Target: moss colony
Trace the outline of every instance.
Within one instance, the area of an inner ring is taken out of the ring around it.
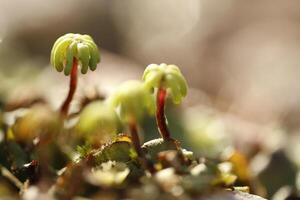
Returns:
[[[69,94],[58,111],[54,111],[44,102],[33,103],[25,109],[19,107],[9,111],[18,113],[8,121],[6,112],[1,112],[1,120],[0,167],[2,176],[0,180],[0,199],[61,199],[66,200],[75,199],[79,200],[98,199],[234,199],[263,199],[249,193],[257,193],[257,187],[254,180],[251,176],[245,156],[232,148],[221,156],[213,157],[197,156],[191,151],[185,148],[168,127],[167,118],[165,114],[166,107],[181,103],[188,92],[187,83],[178,66],[165,64],[152,64],[146,67],[141,80],[131,80],[124,83],[110,96],[104,99],[92,100],[80,106],[77,113],[70,113],[69,108],[76,90],[78,71],[84,74],[89,70],[94,71],[100,61],[100,54],[97,46],[90,36],[77,34],[67,34],[56,40],[51,53],[51,63],[58,72],[64,72],[65,76],[70,76]],[[145,119],[157,126],[157,138],[143,143],[143,139],[149,130],[142,130]],[[180,137],[186,137],[183,130]],[[208,151],[203,140],[203,148]],[[176,123],[176,121],[170,119],[170,123]]]

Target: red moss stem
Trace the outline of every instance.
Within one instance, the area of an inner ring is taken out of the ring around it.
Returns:
[[[72,69],[70,76],[69,92],[68,95],[63,104],[61,107],[60,112],[62,116],[67,116],[69,110],[70,104],[72,100],[77,87],[77,81],[78,61],[75,57],[73,60],[73,65],[71,71]]]
[[[142,157],[140,158],[144,157],[143,151],[142,151],[140,142],[138,134],[137,127],[135,123],[131,123],[130,125],[129,123],[129,127],[132,139],[133,144],[136,151],[139,157]]]
[[[133,145],[142,165],[145,169],[147,169],[152,173],[156,172],[155,171],[153,164],[149,162],[146,158],[144,153],[141,147],[140,140],[138,134],[137,127],[136,123],[130,123],[129,126],[130,131]]]
[[[167,95],[167,93],[166,89],[162,88],[159,88],[157,92],[157,97],[156,101],[157,105],[156,116],[156,120],[159,131],[161,135],[164,140],[168,140],[172,137],[170,137],[170,133],[168,129],[166,120],[165,111],[165,103]]]

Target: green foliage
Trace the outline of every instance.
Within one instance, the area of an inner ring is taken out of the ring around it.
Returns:
[[[127,81],[122,84],[112,96],[110,100],[112,104],[115,108],[119,109],[120,113],[121,120],[125,122],[126,123],[131,123],[136,121],[142,119],[145,114],[153,114],[155,109],[155,107],[154,100],[152,96],[145,87],[143,83],[139,81],[133,80],[129,81]]]
[[[47,140],[53,137],[59,133],[62,123],[58,114],[50,109],[50,108],[46,106],[38,105],[29,110],[25,115],[17,119],[15,123],[11,128],[14,139],[15,140],[22,143],[32,143],[34,139]]]
[[[78,145],[76,148],[76,150],[79,154],[81,159],[82,159],[89,155],[89,154],[92,150],[92,146],[88,143],[89,144],[82,145]]]
[[[132,147],[131,140],[128,136],[124,135],[119,135],[113,142],[109,143],[102,147],[99,151],[94,154],[97,165],[99,165],[104,162],[112,161],[123,162],[128,162],[134,159],[136,159],[136,157],[131,157],[133,156],[132,151]]]
[[[93,143],[93,141],[107,141],[113,139],[116,135],[119,128],[120,124],[118,117],[114,109],[109,105],[104,102],[100,101],[96,101],[91,103],[84,108],[80,114],[79,120],[76,126],[76,131],[80,137],[84,138],[88,142]]]
[[[148,65],[144,72],[143,77],[146,87],[147,87],[153,91],[154,91],[155,88],[161,88],[168,89],[171,95],[174,104],[179,104],[182,100],[187,94],[187,83],[179,68],[175,65],[168,65],[164,63],[163,63],[159,65],[155,64],[152,64]]]
[[[96,69],[97,65],[100,61],[100,57],[99,50],[97,46],[91,36],[78,34],[69,33],[62,36],[56,40],[51,51],[51,56],[50,60],[52,64],[58,72],[64,71],[64,75],[69,75],[71,71],[73,63],[73,57],[80,61],[81,65],[81,73],[86,75],[88,68],[93,71]]]
[[[4,143],[0,143],[0,149],[3,151],[0,151],[0,164],[8,168],[12,166],[16,169],[20,168],[29,161],[29,156],[24,151],[19,144],[18,145],[15,141],[11,141],[11,140]]]

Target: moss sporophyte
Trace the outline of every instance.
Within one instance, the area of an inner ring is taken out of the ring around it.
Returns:
[[[111,99],[112,104],[119,112],[121,120],[127,125],[131,134],[133,145],[137,153],[137,154],[145,168],[149,169],[151,172],[155,171],[153,167],[148,161],[145,157],[143,150],[142,151],[140,140],[138,134],[138,123],[143,117],[147,113],[154,113],[154,101],[152,100],[152,96],[145,87],[143,83],[139,81],[131,80],[133,81],[128,81],[122,84],[112,96]]]
[[[171,139],[170,133],[167,124],[167,120],[165,114],[165,101],[169,93],[174,104],[179,104],[182,100],[187,94],[187,83],[178,66],[174,65],[168,65],[164,63],[159,65],[153,64],[148,65],[144,72],[143,77],[144,83],[146,88],[151,91],[156,95],[156,120],[159,131],[163,139],[167,140]]]
[[[86,74],[88,70],[94,71],[97,67],[97,65],[100,61],[100,57],[99,50],[97,46],[91,36],[78,34],[69,33],[62,36],[56,40],[51,51],[51,56],[50,60],[52,64],[59,73],[63,71],[66,76],[70,75],[70,86],[68,95],[60,109],[61,114],[65,117],[68,113],[70,104],[72,100],[77,87],[77,77],[78,65],[81,65],[81,74]]]

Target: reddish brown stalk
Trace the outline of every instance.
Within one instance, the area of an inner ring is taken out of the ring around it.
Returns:
[[[162,88],[159,88],[157,92],[157,97],[156,101],[157,105],[156,116],[156,120],[159,131],[161,135],[164,140],[169,140],[170,138],[170,133],[167,126],[165,112],[165,100],[166,102],[167,93],[166,89]]]
[[[132,140],[135,150],[136,151],[142,165],[152,173],[156,172],[152,164],[147,160],[143,151],[141,147],[141,146],[138,134],[136,123],[130,123],[129,126],[130,131]]]
[[[69,91],[68,95],[63,104],[61,107],[60,112],[62,116],[67,116],[69,110],[70,104],[72,100],[77,87],[77,76],[78,66],[78,62],[76,58],[73,59],[73,64],[70,76],[70,80]]]

